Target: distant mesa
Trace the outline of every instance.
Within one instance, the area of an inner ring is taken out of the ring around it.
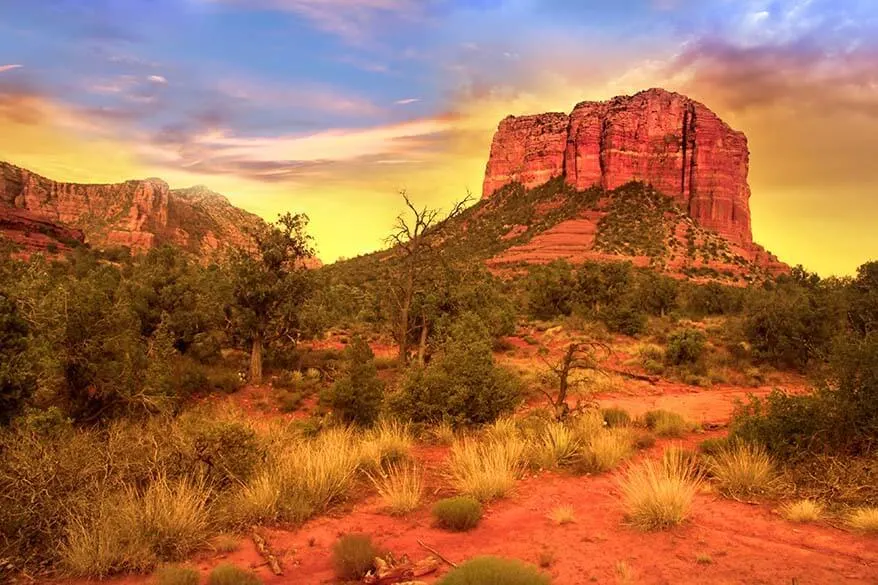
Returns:
[[[736,252],[772,272],[784,271],[789,268],[752,241],[749,201],[751,193],[748,183],[749,155],[747,139],[743,133],[732,129],[707,107],[685,96],[661,89],[650,89],[631,96],[620,96],[604,102],[581,102],[570,114],[550,113],[504,118],[493,139],[483,185],[483,199],[489,199],[505,186],[518,183],[529,189],[543,185],[554,179],[561,179],[570,187],[579,191],[595,187],[610,191],[634,181],[646,183],[670,198],[701,227],[720,235],[736,248]],[[594,223],[601,216],[592,214],[575,219],[580,223]],[[587,226],[577,225],[567,233],[595,231]]]
[[[164,244],[176,245],[203,258],[228,245],[250,247],[253,243],[248,232],[265,224],[261,218],[232,205],[226,197],[201,186],[172,190],[165,181],[155,178],[128,181],[116,184],[82,184],[57,182],[8,163],[0,162],[0,233],[27,252],[44,251],[64,251],[84,242],[100,248],[126,246],[136,254]],[[319,260],[313,259],[308,265],[320,265]]]

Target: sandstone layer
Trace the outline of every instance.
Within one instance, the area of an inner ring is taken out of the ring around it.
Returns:
[[[605,102],[584,102],[577,105],[571,114],[553,113],[507,118],[501,122],[492,144],[483,187],[483,198],[488,198],[505,185],[517,182],[528,188],[539,186],[556,177],[563,177],[568,184],[580,190],[595,186],[611,190],[635,180],[649,183],[664,194],[674,198],[680,207],[701,225],[744,247],[752,245],[749,204],[750,190],[748,185],[749,155],[746,135],[732,129],[704,105],[687,97],[660,89],[650,89],[632,96],[621,96]]]
[[[247,247],[252,242],[247,230],[257,228],[265,222],[259,217],[235,207],[223,196],[201,187],[173,190],[161,179],[138,180],[115,184],[80,184],[56,182],[11,164],[0,162],[0,232],[27,251],[45,250],[51,242],[65,250],[63,243],[78,241],[101,247],[126,246],[134,252],[142,252],[166,243],[179,246],[193,253],[204,256],[228,244]]]

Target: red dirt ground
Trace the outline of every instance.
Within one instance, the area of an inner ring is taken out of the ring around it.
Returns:
[[[726,500],[707,492],[698,495],[691,518],[679,527],[664,532],[644,533],[625,525],[616,480],[622,471],[598,476],[577,477],[563,473],[545,472],[522,479],[511,497],[488,505],[482,523],[468,534],[450,533],[431,526],[431,503],[452,493],[442,475],[448,448],[420,446],[414,452],[426,469],[425,505],[409,516],[400,518],[384,514],[379,498],[368,491],[344,508],[290,530],[272,529],[263,531],[286,571],[278,578],[267,570],[249,538],[241,538],[239,551],[224,555],[204,553],[190,562],[204,575],[222,561],[254,568],[266,584],[294,583],[304,585],[336,582],[330,562],[330,548],[341,533],[365,532],[384,549],[419,560],[429,555],[418,539],[456,563],[478,555],[487,554],[518,558],[536,565],[544,555],[553,559],[547,570],[556,585],[603,584],[782,584],[787,585],[878,584],[878,538],[853,533],[827,524],[806,525],[787,522],[776,512],[777,503],[749,504]],[[770,388],[750,389],[721,386],[705,389],[664,382],[655,385],[635,384],[619,393],[599,396],[600,404],[620,406],[635,415],[654,408],[666,408],[700,422],[726,423],[735,400],[751,393],[764,394]],[[556,506],[572,506],[576,522],[559,527],[546,517]],[[102,581],[115,585],[140,585],[152,582],[148,576],[130,576]],[[264,396],[259,388],[239,393],[247,407]],[[682,443],[691,448],[708,434],[686,436]],[[432,584],[448,570],[446,566],[424,580]],[[657,456],[663,447],[661,443],[644,456]],[[67,581],[63,585],[81,585],[92,581]]]

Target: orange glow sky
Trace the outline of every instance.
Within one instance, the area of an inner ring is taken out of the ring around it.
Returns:
[[[380,0],[259,0],[245,4],[231,0],[94,0],[108,10],[69,12],[69,3],[49,0],[38,8],[23,0],[4,3],[0,11],[0,94],[0,158],[61,181],[114,182],[157,175],[177,188],[201,183],[228,196],[232,203],[271,219],[284,210],[309,214],[320,257],[326,262],[378,249],[401,208],[400,188],[420,204],[445,207],[469,190],[478,198],[493,130],[505,115],[570,110],[579,100],[608,98],[655,86],[678,91],[702,102],[750,138],[753,238],[790,264],[801,264],[822,274],[849,274],[865,261],[878,258],[878,163],[878,56],[875,51],[876,8],[869,2],[718,0],[621,0],[615,3],[511,0],[436,1]]]

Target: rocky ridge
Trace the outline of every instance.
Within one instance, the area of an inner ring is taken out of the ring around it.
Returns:
[[[0,233],[27,252],[50,250],[62,251],[80,243],[101,247],[127,246],[134,252],[142,252],[166,243],[176,245],[200,256],[208,256],[227,244],[246,247],[253,244],[247,231],[264,225],[262,218],[231,205],[226,198],[203,187],[171,190],[166,182],[153,178],[114,184],[82,184],[57,182],[11,164],[0,162]]]

